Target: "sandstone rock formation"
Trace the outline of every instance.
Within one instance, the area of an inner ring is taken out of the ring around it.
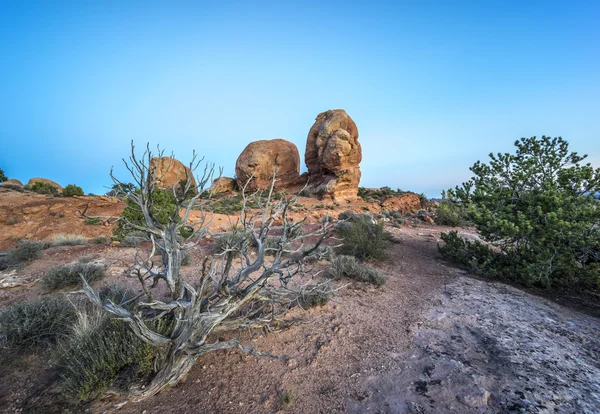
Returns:
[[[308,134],[305,156],[305,161],[308,169],[311,191],[321,198],[327,198],[335,200],[356,198],[361,175],[359,164],[362,159],[362,151],[358,139],[358,130],[356,124],[344,110],[339,109],[326,111],[318,115],[314,124]]]
[[[175,186],[178,187],[182,181],[186,180],[188,176],[190,177],[192,189],[193,189],[192,193],[196,195],[196,182],[192,172],[189,167],[186,166],[175,158],[169,157],[157,158],[159,157],[153,157],[150,162],[150,172],[157,180],[157,186],[164,189],[171,189]]]
[[[238,186],[236,180],[232,178],[228,177],[220,177],[215,179],[210,187],[210,191],[216,194],[233,192],[238,190]]]
[[[294,185],[299,183],[300,159],[297,147],[291,142],[281,139],[275,139],[271,140],[261,140],[250,143],[242,152],[237,160],[235,169],[237,177],[237,182],[240,189],[242,190],[246,184],[246,191],[254,191],[258,189],[266,189],[270,187],[274,171],[276,171],[276,181],[275,188],[279,189]]]
[[[21,187],[23,186],[22,182],[16,179],[9,179],[1,183],[0,184],[1,185],[13,185]]]
[[[415,212],[421,209],[421,201],[419,195],[414,193],[405,193],[405,194],[394,196],[385,200],[381,205],[384,210],[393,211],[398,211],[402,213],[412,212],[413,211]]]
[[[57,188],[58,188],[61,192],[64,188],[57,183],[48,179],[36,177],[32,178],[28,181],[28,185],[31,186],[35,183],[38,182],[46,184],[49,184]]]

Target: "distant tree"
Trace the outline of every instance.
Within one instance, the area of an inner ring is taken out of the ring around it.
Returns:
[[[1,168],[0,171],[0,183],[1,183],[8,180],[8,179],[3,170]]]
[[[106,194],[107,196],[112,197],[122,198],[126,196],[135,190],[135,185],[132,183],[115,183],[112,187]]]
[[[515,142],[516,154],[490,154],[491,161],[487,165],[478,161],[470,170],[476,175],[450,194],[464,206],[469,206],[470,217],[484,240],[495,247],[459,239],[455,231],[441,236],[447,244],[439,249],[445,256],[459,261],[481,274],[495,275],[518,280],[525,283],[546,286],[600,286],[600,202],[593,196],[600,191],[600,168],[595,169],[589,164],[580,164],[587,156],[568,151],[568,142],[560,138],[543,137],[523,138]]]

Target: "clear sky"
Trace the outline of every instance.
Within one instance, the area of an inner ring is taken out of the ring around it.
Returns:
[[[127,181],[120,159],[128,154],[130,142],[159,144],[186,163],[193,148],[224,169],[225,175],[233,176],[236,157],[252,140],[282,138],[295,142],[303,159],[306,136],[317,114],[328,109],[344,108],[358,125],[363,153],[361,186],[387,186],[439,196],[440,190],[459,184],[470,176],[468,167],[491,152],[512,151],[514,140],[524,136],[563,136],[578,153],[588,153],[593,164],[600,168],[600,1],[316,1],[145,1],[0,2],[0,166],[8,176],[25,182],[34,175],[81,186],[85,192],[104,193],[111,182],[108,175],[111,165]]]

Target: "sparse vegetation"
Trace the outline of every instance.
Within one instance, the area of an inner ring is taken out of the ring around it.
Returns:
[[[600,190],[600,169],[594,170],[590,164],[580,164],[587,157],[568,152],[568,143],[561,138],[543,137],[524,138],[515,142],[516,154],[490,154],[491,161],[487,164],[478,162],[471,167],[474,177],[453,191],[452,195],[465,206],[470,206],[470,216],[484,240],[492,245],[493,249],[482,243],[463,241],[454,233],[445,234],[442,239],[447,243],[439,249],[445,257],[460,262],[476,272],[518,281],[526,284],[550,287],[600,287],[600,203],[592,196]]]
[[[85,220],[85,224],[88,225],[98,225],[102,224],[101,220],[97,217],[87,217]]]
[[[12,216],[7,218],[6,223],[8,225],[14,225],[18,223],[18,220],[14,217]]]
[[[52,295],[18,302],[3,309],[0,313],[0,340],[7,346],[13,348],[30,349],[37,346],[47,346],[55,344],[57,340],[67,334],[76,318],[75,308],[63,295]]]
[[[7,177],[2,169],[0,169],[0,183],[2,183],[8,180],[8,177]]]
[[[95,237],[90,241],[94,244],[107,244],[109,239],[107,237],[103,236],[99,236]]]
[[[45,246],[45,243],[35,241],[21,240],[15,248],[11,250],[4,256],[0,258],[0,270],[21,265],[37,259],[41,256],[41,252]]]
[[[360,282],[369,283],[378,286],[385,284],[386,280],[377,270],[370,266],[359,262],[354,256],[340,255],[333,258],[330,268],[330,272],[333,276],[340,277],[346,277]]]
[[[29,189],[35,192],[42,194],[54,195],[54,196],[58,195],[60,191],[57,187],[50,184],[51,183],[39,182],[34,182],[30,187],[29,185]]]
[[[69,246],[82,245],[86,243],[86,239],[83,235],[69,234],[55,234],[51,240],[51,244],[55,246]]]
[[[75,286],[80,286],[82,282],[81,279],[83,277],[90,284],[104,277],[105,273],[103,266],[89,263],[78,263],[74,264],[69,264],[50,268],[40,279],[39,281],[41,285],[45,290],[50,291]]]
[[[62,194],[64,197],[83,196],[84,192],[82,188],[76,185],[72,184],[69,184],[63,189]]]

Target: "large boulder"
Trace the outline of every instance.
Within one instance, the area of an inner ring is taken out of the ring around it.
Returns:
[[[238,189],[237,181],[235,179],[228,177],[219,177],[212,182],[210,189],[211,192],[217,194],[224,193],[228,193],[239,190]]]
[[[274,139],[272,140],[259,140],[248,144],[237,159],[235,168],[238,186],[243,189],[245,185],[246,191],[254,191],[258,189],[266,189],[270,187],[274,171],[276,175],[275,189],[280,189],[298,184],[300,180],[300,159],[297,147],[291,142],[281,139]]]
[[[358,130],[356,124],[344,110],[330,110],[319,114],[308,135],[305,156],[305,161],[308,169],[311,191],[319,197],[336,200],[345,199],[353,199],[357,197],[359,183],[361,175],[359,164],[362,159],[362,152],[358,137]]]
[[[174,185],[176,188],[189,177],[191,181],[191,193],[195,195],[197,193],[196,184],[192,171],[182,163],[176,159],[171,157],[153,157],[150,162],[150,174],[154,176],[157,181],[157,187],[165,189],[172,189]]]
[[[407,193],[400,195],[391,197],[385,200],[381,205],[384,210],[393,211],[397,211],[403,213],[417,211],[422,208],[421,205],[421,199],[419,195],[414,193]]]
[[[16,179],[8,179],[1,183],[0,184],[1,185],[9,185],[22,187],[23,186],[22,182]]]
[[[51,180],[43,178],[35,177],[36,178],[31,178],[28,182],[27,186],[31,186],[37,182],[44,184],[48,184],[55,187],[60,191],[62,191],[63,189],[64,188],[57,183]]]

